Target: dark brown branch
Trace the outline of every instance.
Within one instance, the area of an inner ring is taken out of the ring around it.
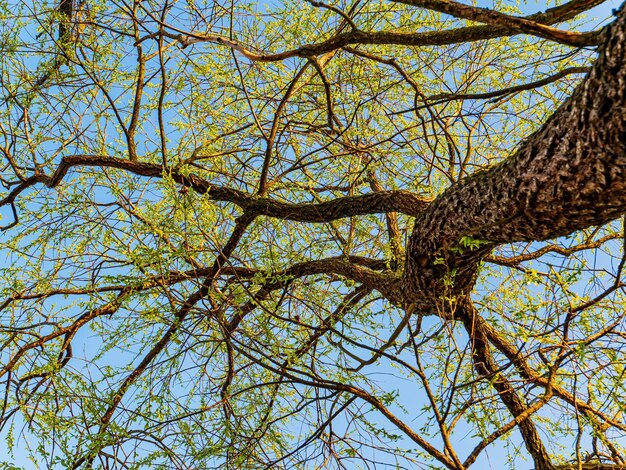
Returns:
[[[354,216],[379,213],[398,212],[415,217],[426,208],[429,201],[408,191],[400,190],[396,190],[344,197],[320,203],[305,203],[299,204],[285,203],[267,198],[256,198],[247,205],[246,209],[258,214],[286,220],[319,223],[328,222],[342,218]]]
[[[284,270],[268,276],[267,281],[261,284],[262,288],[257,294],[251,306],[255,306],[259,300],[266,300],[272,291],[285,287],[295,279],[307,276],[321,274],[335,274],[360,283],[370,289],[376,289],[395,305],[402,304],[401,278],[395,273],[386,269],[384,262],[358,257],[348,257],[340,257],[328,258],[297,263]],[[243,269],[237,268],[232,268],[235,276],[242,278],[254,276],[257,272],[247,272]],[[237,313],[231,321],[231,329],[235,328],[242,319],[242,313]],[[223,271],[224,274],[231,271],[227,266]]]
[[[265,216],[287,220],[315,223],[323,223],[347,217],[396,211],[411,216],[418,216],[427,206],[429,201],[408,191],[398,190],[343,197],[320,203],[288,203],[265,197],[257,197],[239,190],[217,186],[194,174],[185,175],[174,169],[165,169],[160,165],[96,155],[75,155],[64,157],[52,176],[40,174],[32,176],[21,183],[0,201],[0,206],[12,204],[20,193],[33,186],[42,183],[51,188],[57,187],[70,169],[76,167],[109,167],[127,171],[134,174],[143,176],[161,178],[167,175],[176,182],[201,194],[207,195],[214,201],[233,203],[248,213],[258,216]]]
[[[530,90],[544,86],[559,80],[562,78],[571,74],[589,73],[590,67],[571,67],[563,69],[557,73],[533,82],[517,85],[494,91],[481,93],[447,93],[434,95],[424,98],[429,103],[418,107],[392,113],[390,114],[403,114],[413,112],[429,105],[434,105],[454,100],[468,100],[473,99],[478,100],[496,98],[505,96],[522,91]]]
[[[22,346],[0,370],[0,377],[11,371],[25,353],[34,348],[41,347],[47,342],[68,334],[72,334],[93,319],[100,316],[109,315],[118,310],[122,302],[132,291],[127,290],[122,292],[112,301],[98,308],[86,312],[80,316],[72,323],[53,332],[41,337],[37,340]]]
[[[623,237],[621,234],[610,234],[602,237],[597,240],[585,242],[568,248],[555,244],[550,244],[542,247],[534,251],[510,257],[490,255],[485,258],[485,261],[504,266],[514,266],[523,262],[537,259],[548,253],[554,253],[566,257],[570,256],[575,253],[580,251],[598,248],[608,241]]]
[[[310,64],[307,63],[298,71],[291,81],[285,93],[276,110],[273,118],[271,130],[266,140],[266,149],[257,192],[259,195],[263,195],[266,191],[267,179],[272,157],[272,152],[279,126],[279,122],[283,111],[288,101],[296,91],[298,82],[302,77]]]
[[[135,81],[135,91],[132,108],[131,118],[126,133],[128,153],[129,159],[135,161],[138,159],[135,136],[140,117],[142,97],[145,85],[145,72],[146,60],[143,54],[143,48],[141,43],[137,42],[135,46],[137,53],[137,73]],[[132,11],[133,19],[133,29],[136,41],[139,39],[139,27],[140,21],[137,17],[137,11],[139,2],[134,2]]]

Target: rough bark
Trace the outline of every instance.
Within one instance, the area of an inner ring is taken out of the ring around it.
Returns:
[[[615,21],[604,32],[603,42],[598,51],[598,57],[590,72],[573,94],[538,131],[525,140],[512,156],[490,169],[478,173],[445,191],[418,217],[408,245],[405,278],[406,303],[416,303],[422,314],[432,314],[442,304],[442,297],[460,297],[471,291],[479,263],[493,246],[506,243],[544,240],[565,235],[577,230],[611,221],[626,212],[626,8],[622,6]],[[480,247],[471,249],[462,243],[463,236],[483,241]]]

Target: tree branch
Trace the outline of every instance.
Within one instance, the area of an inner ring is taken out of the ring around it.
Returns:
[[[543,13],[538,13],[522,18],[510,17],[520,21],[509,20],[498,23],[493,21],[487,26],[476,26],[439,31],[408,33],[383,31],[379,32],[365,32],[358,29],[339,33],[329,39],[319,43],[303,45],[295,49],[274,53],[256,52],[252,47],[222,36],[188,32],[164,24],[163,27],[175,32],[161,31],[152,36],[161,34],[180,43],[184,47],[205,42],[224,45],[240,53],[250,60],[264,62],[274,62],[296,57],[311,57],[337,50],[350,45],[377,45],[433,46],[448,45],[510,36],[526,32],[537,35],[541,31],[545,32],[543,37],[553,34],[551,39],[559,38],[558,42],[573,43],[577,46],[598,44],[599,38],[598,33],[570,33],[549,28],[550,25],[568,20],[604,2],[604,0],[574,0],[566,4],[550,9]],[[525,24],[526,31],[520,30],[520,22]]]
[[[56,187],[72,167],[106,167],[124,170],[137,175],[160,178],[168,175],[176,182],[201,194],[206,195],[214,201],[233,203],[250,215],[271,217],[286,220],[315,223],[324,223],[342,218],[369,214],[397,212],[412,216],[416,216],[427,207],[430,201],[406,190],[383,191],[360,195],[343,197],[320,203],[288,203],[265,197],[257,197],[240,190],[214,185],[193,173],[186,175],[175,169],[166,169],[161,165],[96,155],[74,155],[64,157],[52,176],[36,174],[22,182],[0,201],[0,206],[12,204],[20,193],[37,184],[43,183],[52,188]]]
[[[490,350],[488,338],[482,326],[482,320],[468,298],[459,308],[457,312],[458,317],[463,323],[472,343],[472,357],[476,372],[489,382],[497,392],[501,400],[515,419],[518,428],[524,440],[527,449],[532,456],[537,470],[549,470],[553,469],[550,459],[534,424],[530,419],[531,415],[530,410],[536,408],[527,406],[522,400],[510,382],[500,370],[493,357]],[[553,393],[548,383],[543,400],[547,401]]]
[[[587,33],[579,33],[560,30],[526,18],[517,17],[501,13],[493,10],[466,5],[450,0],[391,0],[396,2],[440,12],[459,18],[480,22],[493,26],[526,33],[571,46],[584,46],[597,44],[599,34],[595,31]]]

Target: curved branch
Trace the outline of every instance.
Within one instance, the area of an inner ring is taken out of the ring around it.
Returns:
[[[221,272],[225,274],[232,274],[239,278],[249,278],[260,275],[266,278],[266,282],[261,284],[261,290],[256,293],[255,300],[251,302],[254,307],[259,300],[266,300],[272,291],[285,287],[295,279],[318,274],[334,274],[359,283],[370,289],[378,291],[394,305],[400,305],[402,301],[401,278],[396,272],[388,270],[386,262],[355,256],[348,256],[344,257],[334,257],[297,263],[283,270],[265,275],[261,271],[235,267],[225,267]],[[231,322],[232,329],[241,321],[238,313]]]
[[[11,371],[25,353],[34,348],[41,347],[46,343],[61,336],[72,334],[87,323],[93,319],[100,316],[109,315],[117,311],[120,307],[123,301],[129,294],[132,290],[126,290],[119,293],[117,297],[112,301],[100,307],[89,311],[81,315],[72,323],[44,336],[39,337],[37,340],[20,347],[16,353],[12,357],[0,370],[0,377]]]
[[[496,98],[507,96],[521,91],[532,90],[549,84],[559,80],[571,74],[578,74],[590,72],[590,67],[581,66],[579,67],[568,67],[552,75],[536,81],[509,87],[493,91],[481,93],[445,93],[429,96],[423,100],[427,103],[420,106],[391,113],[393,115],[404,114],[414,112],[428,106],[439,104],[454,100],[478,100]]]
[[[616,233],[606,235],[594,241],[590,240],[567,248],[556,244],[550,244],[542,247],[534,251],[510,257],[503,256],[489,255],[484,260],[498,265],[511,267],[523,262],[537,259],[548,253],[555,253],[564,257],[568,257],[575,253],[580,251],[598,248],[608,241],[623,237],[622,234]]]
[[[328,222],[342,218],[362,215],[393,212],[398,212],[414,217],[420,214],[428,205],[430,201],[406,190],[392,190],[352,196],[347,196],[320,203],[304,203],[300,204],[286,203],[268,198],[253,198],[244,209],[257,214],[287,220],[316,223]]]

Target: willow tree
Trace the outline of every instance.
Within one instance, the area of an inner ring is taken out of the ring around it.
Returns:
[[[532,8],[498,0],[487,9],[446,0],[350,0],[332,4],[314,1],[250,2],[61,0],[60,4],[26,0],[1,4],[1,38],[2,259],[0,297],[0,427],[7,451],[2,465],[13,468],[26,454],[41,468],[464,468],[626,469],[626,363],[625,232],[618,219],[626,212],[626,8],[615,9],[610,20],[583,22],[584,14],[602,0],[577,0]]]

